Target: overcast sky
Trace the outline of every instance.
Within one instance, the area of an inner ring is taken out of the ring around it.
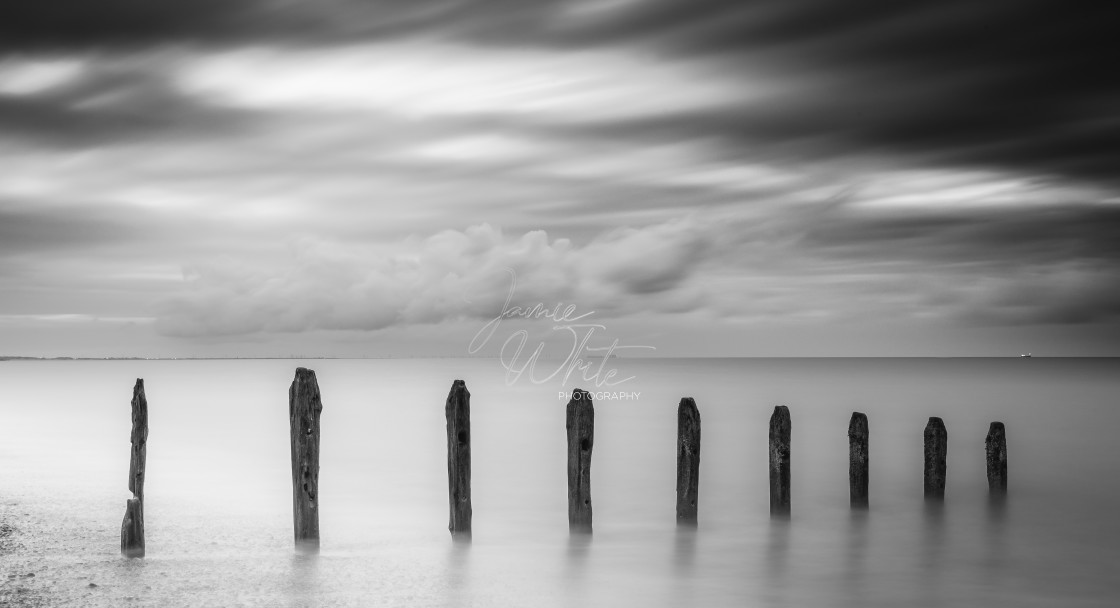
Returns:
[[[573,304],[603,326],[600,337],[655,347],[657,355],[1120,355],[1120,82],[1107,58],[1115,22],[1082,6],[1024,0],[974,2],[673,0],[241,1],[38,0],[5,7],[0,23],[0,355],[111,356],[466,355],[471,337],[504,308],[513,269],[518,283],[512,304]],[[549,322],[505,325],[479,354],[494,354],[512,327],[551,336]]]

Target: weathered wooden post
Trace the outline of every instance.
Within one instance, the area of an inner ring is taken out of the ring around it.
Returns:
[[[592,511],[590,473],[594,434],[594,409],[590,394],[578,388],[573,390],[572,396],[566,407],[566,424],[568,451],[567,471],[568,475],[568,507],[569,527],[571,532],[592,533]]]
[[[772,516],[789,516],[791,511],[790,486],[790,454],[791,422],[789,410],[785,405],[776,406],[770,420],[769,431],[769,468],[770,490],[770,509]]]
[[[319,547],[319,521],[318,517],[319,495],[318,489],[321,399],[314,370],[298,367],[289,391],[289,410],[293,496],[294,538],[297,548],[315,550]]]
[[[698,410],[693,398],[687,397],[681,399],[678,408],[677,471],[677,492],[676,515],[678,524],[695,526],[698,522],[698,492],[700,457],[701,422]]]
[[[946,477],[947,431],[943,421],[940,417],[930,417],[924,432],[924,495],[927,500],[944,500]]]
[[[122,521],[121,538],[121,553],[127,557],[144,557],[145,553],[144,522],[143,517],[143,498],[146,467],[146,443],[148,435],[148,412],[143,379],[138,378],[135,383],[131,405],[131,415],[132,427],[130,439],[131,445],[130,465],[128,487],[134,496],[126,502],[126,512]]]
[[[985,442],[986,447],[987,477],[990,495],[994,497],[1003,497],[1007,491],[1007,453],[1005,424],[997,421],[991,423]]]
[[[127,500],[126,505],[126,512],[122,521],[121,538],[121,554],[129,558],[141,558],[145,556],[144,530],[142,501],[134,497]]]
[[[447,453],[450,515],[448,528],[453,538],[469,539],[471,535],[472,508],[471,497],[470,394],[462,380],[455,380],[447,398],[445,408],[447,439]]]
[[[859,412],[853,412],[851,418],[848,431],[849,443],[849,467],[850,503],[852,508],[869,508],[869,429],[867,416]]]

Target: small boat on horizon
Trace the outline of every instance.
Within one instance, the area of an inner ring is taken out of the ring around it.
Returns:
[[[1025,353],[1027,354],[1020,354],[1020,358],[1031,358],[1033,354],[1029,353]]]

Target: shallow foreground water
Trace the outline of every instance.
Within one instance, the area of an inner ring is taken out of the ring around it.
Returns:
[[[178,606],[952,606],[1113,606],[1120,602],[1120,440],[1120,359],[630,359],[609,361],[628,382],[611,389],[640,395],[597,402],[592,479],[594,538],[570,538],[567,529],[563,391],[595,383],[508,383],[496,360],[8,361],[0,369],[0,605]],[[287,391],[297,365],[316,369],[323,399],[320,489],[322,548],[319,555],[299,555],[292,548]],[[472,395],[474,542],[453,544],[448,533],[444,401],[454,378],[464,379]],[[145,511],[148,556],[137,561],[119,557],[119,537],[127,490],[131,388],[136,377],[145,378],[150,420]],[[695,397],[702,419],[700,526],[695,532],[678,530],[674,521],[676,405],[682,396]],[[789,405],[793,419],[792,520],[772,521],[768,515],[767,422],[775,404]],[[869,414],[872,508],[852,514],[847,501],[847,424],[853,409]],[[922,503],[922,431],[929,416],[944,418],[949,438],[947,499],[940,509]],[[1002,507],[989,504],[984,474],[984,437],[993,419],[1008,425],[1009,499]]]

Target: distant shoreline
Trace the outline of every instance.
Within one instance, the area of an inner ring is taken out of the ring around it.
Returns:
[[[498,360],[498,356],[446,356],[425,355],[421,356],[370,356],[362,357],[340,356],[296,356],[274,357],[68,357],[0,356],[0,362],[11,361],[178,361],[297,360],[418,360],[441,359],[470,360]],[[833,360],[886,359],[1084,359],[1118,359],[1120,355],[1062,355],[1022,357],[1014,355],[968,355],[946,356],[921,355],[879,356],[838,356],[834,355],[798,356],[783,355],[771,356],[639,356],[624,358],[613,358],[609,360],[622,362],[629,361],[693,359],[828,359]],[[604,358],[595,356],[584,356],[583,361],[597,361]],[[560,361],[566,359],[541,357],[541,360]]]

